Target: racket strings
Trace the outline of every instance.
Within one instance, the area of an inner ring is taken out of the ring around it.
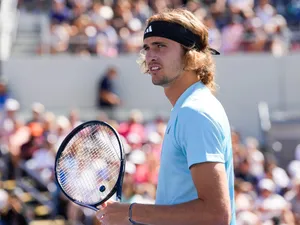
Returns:
[[[78,201],[89,204],[93,204],[101,201],[109,194],[114,187],[119,176],[120,168],[120,162],[121,154],[118,140],[114,133],[108,127],[96,125],[85,128],[73,137],[62,153],[58,166],[59,173],[67,173],[63,176],[59,176],[61,185],[67,194]],[[106,187],[103,192],[99,191],[100,186]]]

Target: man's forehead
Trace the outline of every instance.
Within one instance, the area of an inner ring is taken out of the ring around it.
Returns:
[[[177,43],[178,45],[178,43],[172,40],[165,38],[161,37],[157,37],[153,36],[154,37],[149,37],[145,39],[144,39],[143,43],[145,44],[143,45],[151,45],[151,44],[156,42],[169,43],[174,43],[172,44]]]

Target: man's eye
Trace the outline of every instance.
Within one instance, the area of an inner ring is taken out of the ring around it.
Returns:
[[[162,44],[158,44],[157,47],[160,48],[165,46]]]

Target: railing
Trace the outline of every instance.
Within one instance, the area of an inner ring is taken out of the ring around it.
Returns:
[[[17,3],[19,2],[16,0],[2,0],[0,4],[0,60],[6,60],[10,57],[11,49],[13,42],[15,41],[16,35],[18,16]]]

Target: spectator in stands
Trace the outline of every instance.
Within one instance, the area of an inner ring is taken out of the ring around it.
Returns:
[[[250,17],[245,21],[244,25],[244,29],[245,28],[242,41],[240,44],[243,51],[252,52],[263,52],[267,50],[266,47],[267,43],[267,35],[264,29],[263,24],[260,18],[256,17],[252,16],[254,17]]]
[[[300,177],[298,177],[295,181],[295,182],[294,186],[295,184],[296,195],[291,199],[292,211],[294,214],[296,222],[297,225],[300,224]]]
[[[67,23],[63,23],[59,24],[57,22],[53,21],[52,21],[50,25],[50,41],[49,45],[50,49],[50,53],[53,54],[62,53],[67,51],[69,47],[69,43],[71,35],[70,27]]]
[[[71,130],[71,124],[69,120],[66,116],[61,116],[63,115],[56,117],[56,128],[54,132],[54,133],[56,137],[56,142],[55,147],[56,151],[58,150],[60,145],[64,139]]]
[[[135,144],[140,144],[144,141],[145,135],[145,129],[143,124],[144,120],[144,118],[142,112],[139,110],[132,110],[130,113],[130,115],[128,121],[124,122],[121,122],[119,128],[118,127],[118,132],[126,138],[131,139],[130,137],[131,137],[136,140],[136,139],[140,140]],[[134,137],[137,136],[136,138]]]
[[[146,160],[148,179],[148,183],[152,184],[156,186],[158,182],[158,178],[160,161],[160,155],[161,151],[160,150],[161,148],[159,150],[154,148],[154,146],[149,146],[148,151],[146,149],[144,144],[142,150],[146,152]],[[161,147],[161,145],[159,146]]]
[[[233,14],[246,14],[253,9],[254,5],[254,0],[229,0],[228,3],[230,12]]]
[[[121,100],[118,94],[118,92],[115,81],[118,77],[118,72],[115,66],[109,66],[104,75],[101,78],[98,87],[98,93],[97,91],[98,97],[98,105],[99,109],[106,111],[109,115],[109,117],[112,117],[112,114],[115,108],[121,104]]]
[[[240,164],[246,159],[247,161],[248,159],[248,153],[244,144],[242,143],[243,141],[240,133],[233,128],[232,127],[231,133],[232,139],[233,155],[234,163],[234,167],[235,171],[239,171]]]
[[[146,159],[146,155],[145,152],[140,149],[133,149],[129,155],[128,160],[133,163],[136,167],[136,171],[134,175],[134,182],[138,184],[148,182],[148,177],[149,179],[148,172],[148,167]]]
[[[240,213],[237,216],[237,224],[240,225],[261,225],[263,224],[259,221],[259,217],[253,212],[249,211],[244,211]]]
[[[144,24],[149,16],[151,15],[152,11],[153,11],[149,5],[148,5],[146,0],[133,0],[132,9],[131,8],[133,16],[133,17],[138,19],[140,20],[142,24]]]
[[[155,13],[158,13],[163,11],[167,9],[168,8],[172,8],[172,7],[167,0],[153,0],[152,2],[151,0],[151,4],[150,2],[152,8]]]
[[[213,17],[209,15],[208,15],[204,17],[204,23],[208,28],[210,42],[209,43],[211,47],[216,49],[220,49],[222,45],[222,39],[220,30],[217,27],[215,21]]]
[[[292,184],[292,188],[290,192],[288,193],[286,193],[285,198],[291,205],[291,209],[294,215],[295,221],[295,222],[297,225],[300,224],[300,177],[298,173],[298,176],[294,178]]]
[[[144,182],[144,183],[136,185],[137,188],[136,193],[137,195],[134,200],[135,202],[143,204],[154,204],[155,202],[155,198],[156,186],[150,182]]]
[[[83,122],[80,120],[79,111],[75,109],[72,109],[69,114],[69,118],[68,118],[70,122],[71,128],[72,129],[73,129],[78,126]]]
[[[32,123],[38,123],[42,124],[44,119],[44,115],[45,109],[44,105],[39,102],[34,102],[31,107],[32,113],[32,117],[27,121],[27,125],[30,125]]]
[[[36,122],[32,122],[29,126],[30,131],[30,135],[29,139],[26,143],[21,146],[20,157],[23,160],[28,160],[32,158],[34,153],[38,150],[43,147],[44,141],[45,141],[43,135],[43,128],[41,124]]]
[[[134,177],[137,171],[136,170],[136,166],[133,162],[129,161],[128,160],[128,165],[126,162],[125,179],[124,177],[123,188],[123,193],[122,202],[127,203],[139,202],[140,203],[154,203],[155,195],[155,186],[153,183],[145,181],[143,182],[139,182],[137,183]]]
[[[56,151],[54,148],[54,144],[56,140],[53,136],[49,135],[47,139],[43,139],[43,141],[40,146],[33,154],[31,160],[29,160],[27,161],[31,163],[30,168],[34,169],[40,172],[44,171],[45,170],[51,170],[51,172],[54,168]]]
[[[122,46],[122,50],[129,53],[135,53],[139,51],[140,50],[140,46],[139,41],[142,39],[143,35],[142,24],[140,20],[136,18],[133,18],[128,22],[127,27],[127,35],[123,35],[122,41],[123,45]]]
[[[254,185],[255,188],[259,180],[255,177],[255,176],[251,174],[250,169],[250,165],[249,160],[250,159],[246,158],[244,160],[240,162],[238,167],[235,171],[235,177],[243,180],[244,181],[249,182]]]
[[[272,179],[275,185],[275,192],[277,193],[284,194],[287,190],[288,186],[290,183],[290,179],[287,173],[283,168],[279,167],[274,159],[269,159],[265,164],[265,171],[264,178],[267,178]]]
[[[72,18],[72,12],[66,5],[66,1],[64,0],[56,0],[52,1],[52,7],[50,13],[50,18],[52,22],[62,23],[65,22],[70,22]]]
[[[297,0],[293,0],[285,2],[287,4],[286,7],[286,16],[291,24],[295,26],[299,25],[300,23],[300,8],[299,1]]]
[[[10,95],[8,91],[8,88],[7,83],[4,78],[0,78],[0,112],[4,110],[5,103],[7,99],[8,99]]]
[[[259,211],[260,220],[265,224],[271,223],[276,220],[281,222],[279,223],[282,223],[292,225],[294,224],[294,219],[290,209],[290,207],[287,201],[281,196],[275,193],[276,189],[275,183],[270,179],[266,178],[260,181],[258,185],[259,189],[259,194],[258,198],[255,203],[258,211]]]
[[[85,18],[87,22],[84,28],[84,32],[87,39],[87,43],[88,49],[91,54],[101,55],[110,57],[114,57],[118,55],[119,51],[118,50],[118,44],[119,38],[116,29],[112,26],[110,22],[114,15],[114,13],[111,7],[103,4],[99,2],[95,2],[91,8],[91,10],[86,13]]]
[[[16,99],[8,98],[5,103],[4,107],[4,111],[1,116],[0,125],[0,146],[3,153],[9,156],[9,165],[6,165],[9,167],[7,177],[12,178],[14,177],[14,173],[15,169],[18,165],[20,154],[20,147],[29,139],[30,133],[28,129],[24,124],[19,118],[17,114],[20,108],[20,104]]]
[[[273,17],[274,15],[275,17],[276,12],[275,7],[271,5],[269,0],[259,0],[258,3],[258,4],[255,8],[256,15],[260,18],[263,24],[265,24],[269,22]]]
[[[8,192],[3,189],[0,189],[0,225],[16,225],[14,224],[21,225],[26,225],[28,224],[27,219],[23,214],[22,216],[22,206],[14,199],[10,196]]]
[[[226,53],[228,54],[237,52],[240,50],[240,46],[242,42],[243,38],[244,28],[241,17],[237,15],[231,15],[230,17],[230,21],[227,26],[226,24],[224,27],[221,32],[222,34],[222,52]]]
[[[52,112],[45,112],[43,122],[43,134],[44,138],[46,138],[50,135],[54,135],[55,137],[55,130],[56,122],[55,124],[56,120],[55,122],[56,117],[54,113]]]
[[[259,216],[256,214],[258,214],[256,210],[255,211],[254,203],[257,196],[254,189],[252,184],[236,178],[235,183],[235,192],[236,206],[236,210],[237,224],[240,225],[261,225]]]
[[[274,55],[279,56],[286,55],[289,51],[291,43],[291,33],[287,25],[286,19],[282,16],[277,14],[265,25],[265,29],[268,35],[268,37],[271,41],[270,42],[270,50]]]
[[[254,193],[255,191],[252,184],[241,179],[237,178],[236,177],[235,184],[235,193],[236,211],[237,215],[242,212],[247,211],[253,211],[254,209],[254,200],[256,196],[252,194]]]
[[[136,187],[134,180],[134,175],[136,171],[136,167],[135,164],[129,161],[127,162],[126,163],[125,172],[123,184],[122,193],[122,202],[127,203],[131,203],[135,201],[134,198],[135,198],[136,190],[135,191]]]
[[[249,161],[250,165],[250,173],[258,179],[262,177],[264,173],[264,164],[265,162],[263,153],[259,150],[259,144],[258,140],[252,137],[248,137],[250,138],[246,138],[246,143],[245,145]]]
[[[160,158],[162,143],[163,137],[156,131],[151,132],[146,135],[148,137],[143,148],[144,146],[146,153],[147,151],[153,153],[155,158],[159,159]]]
[[[4,111],[1,116],[0,125],[0,135],[1,141],[3,145],[9,145],[9,139],[10,135],[14,133],[17,129],[20,126],[21,122],[17,117],[17,114],[16,114],[19,110],[20,109],[20,105],[18,101],[14,99],[10,98],[5,101],[4,110]]]

